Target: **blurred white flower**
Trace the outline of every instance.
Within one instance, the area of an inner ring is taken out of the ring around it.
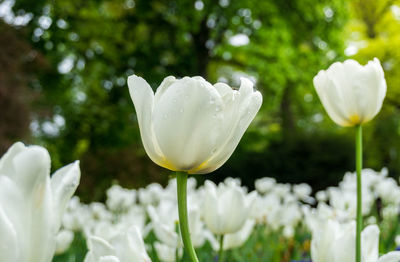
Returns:
[[[234,233],[241,229],[248,218],[249,218],[253,203],[256,197],[256,192],[253,192],[248,195],[243,188],[242,188],[235,183],[220,183],[217,187],[212,181],[206,181],[204,187],[205,191],[203,209],[203,218],[207,226],[214,234],[221,235]]]
[[[86,255],[84,262],[101,262],[105,261],[120,262],[129,262],[133,261],[138,262],[149,262],[151,261],[146,251],[144,243],[141,235],[138,229],[134,226],[126,231],[120,232],[114,237],[109,241],[107,241],[101,238],[93,236],[89,238],[88,243],[88,247],[89,251]]]
[[[275,185],[276,184],[276,180],[273,178],[267,177],[263,177],[265,178],[257,179],[255,182],[255,187],[258,192],[262,194],[264,194],[272,190],[272,189]]]
[[[342,63],[338,62],[334,63],[326,70],[322,70],[315,76],[313,81],[317,93],[325,109],[332,120],[337,124],[343,126],[353,126],[367,122],[374,118],[380,110],[387,91],[386,82],[384,76],[384,72],[378,59],[376,57],[373,61],[369,61],[367,65],[363,66],[353,60],[349,59]]]
[[[50,157],[46,149],[38,146],[25,146],[21,143],[15,143],[0,160],[0,261],[15,261],[48,262],[52,260],[56,247],[56,237],[60,228],[62,215],[67,204],[79,184],[80,176],[79,161],[59,169],[50,179]]]
[[[317,200],[317,201],[322,202],[326,202],[328,199],[327,193],[324,191],[318,191],[315,196]]]
[[[240,230],[234,233],[224,235],[223,248],[223,250],[227,250],[237,248],[242,246],[248,239],[253,231],[255,225],[255,221],[252,219],[248,219]],[[207,236],[207,237],[213,248],[216,251],[220,250],[220,244],[218,240],[211,234]]]
[[[253,90],[253,83],[249,80],[242,77],[240,89],[237,91],[222,82],[212,85],[201,77],[185,77],[179,80],[171,76],[164,79],[155,94],[148,83],[143,78],[133,75],[128,78],[129,91],[135,107],[141,133],[142,141],[145,149],[150,158],[158,165],[174,171],[183,171],[193,174],[210,173],[224,164],[233,152],[247,128],[260,108],[262,101],[261,93]]]
[[[106,203],[108,208],[112,211],[117,212],[124,212],[128,210],[135,203],[136,199],[136,191],[134,190],[125,189],[118,185],[114,185],[108,189],[107,192],[107,199]]]
[[[161,195],[163,191],[163,189],[161,185],[156,183],[150,183],[146,188],[142,188],[138,190],[138,194],[139,202],[144,206],[154,204],[154,205],[158,203],[161,197]]]
[[[293,185],[293,192],[296,197],[300,200],[306,202],[304,203],[313,204],[315,203],[315,199],[314,198],[310,196],[312,192],[312,188],[308,184],[302,183],[303,184]]]
[[[311,257],[313,262],[353,262],[355,259],[355,243],[356,231],[355,229],[356,225],[354,221],[344,224],[340,224],[339,222],[332,220],[327,220],[319,222],[312,230]],[[375,225],[369,225],[362,231],[361,236],[362,247],[361,254],[361,261],[366,262],[376,262],[378,259],[379,249],[379,228]]]

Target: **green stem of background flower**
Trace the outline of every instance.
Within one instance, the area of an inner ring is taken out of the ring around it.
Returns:
[[[181,234],[184,246],[192,262],[199,262],[194,249],[192,243],[190,235],[188,223],[187,204],[187,182],[188,174],[183,172],[177,172],[177,196],[178,202],[179,222]]]
[[[218,262],[222,262],[223,260],[223,251],[224,239],[224,235],[220,235],[220,240],[219,245],[220,243],[219,251]]]
[[[362,179],[361,175],[362,165],[362,126],[357,124],[356,129],[356,162],[357,184],[357,210],[356,233],[356,262],[361,262],[361,234],[363,221],[362,212]]]

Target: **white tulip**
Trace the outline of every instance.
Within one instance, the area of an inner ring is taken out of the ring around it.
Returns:
[[[17,262],[25,261],[34,262],[48,262],[52,260],[56,247],[56,237],[61,225],[61,218],[68,201],[78,186],[80,177],[79,163],[75,162],[58,170],[50,180],[50,157],[47,150],[38,146],[27,147],[20,143],[15,143],[0,160],[0,261]]]
[[[248,219],[240,230],[234,233],[224,235],[223,246],[223,250],[227,250],[237,248],[242,246],[248,239],[253,231],[255,224],[256,224],[254,219]],[[216,251],[220,250],[220,242],[211,234],[207,236],[210,243],[213,249]]]
[[[276,184],[276,180],[273,178],[268,177],[264,177],[264,178],[257,179],[255,182],[255,187],[257,191],[261,194],[264,194],[272,190],[273,188]]]
[[[355,259],[355,229],[356,225],[354,221],[350,223],[342,224],[333,220],[325,220],[315,225],[312,231],[313,235],[311,245],[311,257],[313,262],[353,262]],[[361,259],[362,262],[377,262],[379,251],[379,228],[375,225],[369,225],[362,231],[361,236],[362,247],[361,254],[362,258]]]
[[[155,94],[148,83],[143,78],[133,75],[128,78],[129,91],[135,107],[141,133],[142,142],[149,157],[158,165],[174,171],[183,171],[193,174],[210,173],[224,164],[234,151],[245,131],[257,113],[262,103],[261,93],[253,90],[253,84],[249,79],[241,78],[241,85],[238,91],[234,90],[224,83],[218,83],[213,86],[201,77],[185,77],[180,79],[170,76],[164,79]]]
[[[204,186],[205,190],[203,209],[203,218],[207,226],[213,234],[221,235],[234,233],[241,229],[251,214],[252,209],[256,196],[256,192],[253,192],[248,195],[241,187],[234,183],[225,184],[221,182],[218,187],[212,181],[206,181]]]
[[[86,255],[84,262],[102,262],[106,261],[115,262],[129,262],[133,261],[138,262],[149,262],[151,261],[146,251],[144,243],[141,235],[138,228],[134,226],[129,229],[130,230],[120,232],[114,237],[109,241],[107,241],[101,238],[93,236],[89,238],[88,245],[89,251]]]
[[[313,82],[318,95],[325,109],[332,120],[337,124],[343,126],[353,126],[367,122],[374,118],[380,110],[385,97],[387,88],[383,70],[378,59],[376,57],[373,61],[369,61],[367,65],[363,66],[353,60],[349,59],[342,63],[337,62],[333,64],[326,70],[321,70],[314,78]]]
[[[123,188],[121,186],[117,185],[112,185],[107,191],[107,199],[106,203],[108,208],[112,211],[116,212],[117,213],[121,212],[125,212],[135,203],[136,199],[136,191]]]

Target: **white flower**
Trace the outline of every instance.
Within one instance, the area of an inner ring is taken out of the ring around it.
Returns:
[[[355,259],[355,229],[356,225],[354,221],[350,223],[342,224],[333,220],[326,220],[316,224],[312,231],[313,235],[311,245],[311,257],[313,262],[353,262]],[[361,236],[362,249],[361,252],[361,261],[366,262],[377,262],[379,252],[378,248],[379,242],[379,228],[375,225],[369,225],[362,231]]]
[[[293,188],[293,192],[296,197],[300,200],[306,202],[304,203],[313,204],[315,203],[315,199],[310,196],[312,192],[312,188],[308,184],[302,183],[303,184],[294,185]]]
[[[255,182],[255,187],[257,191],[261,194],[264,194],[272,190],[272,189],[276,184],[276,180],[273,178],[267,177],[263,177],[265,178],[257,179]]]
[[[231,155],[238,144],[242,136],[260,108],[262,101],[261,93],[253,90],[253,83],[249,80],[242,77],[240,89],[237,91],[225,84],[219,83],[212,85],[200,77],[185,77],[178,80],[171,76],[164,79],[155,94],[148,83],[142,78],[133,75],[128,78],[129,91],[135,107],[141,133],[142,141],[145,149],[150,158],[158,165],[174,171],[183,171],[193,174],[210,173],[224,164]]]
[[[320,99],[325,109],[332,120],[337,124],[343,126],[352,126],[365,123],[371,120],[380,111],[387,89],[383,70],[378,59],[376,57],[373,61],[369,61],[367,65],[362,66],[356,61],[350,59],[342,63],[337,62],[333,64],[326,70],[322,70],[313,78],[314,85]]]
[[[79,163],[75,162],[58,170],[50,180],[50,157],[46,149],[38,146],[27,147],[20,143],[15,143],[0,160],[0,261],[11,261],[48,262],[52,260],[56,247],[56,237],[60,228],[62,215],[69,200],[79,184],[80,174]]]
[[[227,183],[229,184],[220,183],[218,187],[212,181],[206,181],[204,186],[205,190],[203,209],[203,218],[208,228],[215,234],[220,235],[234,233],[241,229],[250,215],[253,203],[256,197],[256,191],[248,195],[243,189],[235,183]]]
[[[114,185],[108,189],[107,192],[107,199],[106,203],[108,208],[112,211],[117,212],[124,212],[128,210],[135,203],[136,199],[136,191],[123,188],[118,185]]]
[[[248,219],[240,230],[234,233],[224,235],[223,248],[223,250],[227,250],[237,248],[242,246],[248,239],[253,231],[255,225],[255,221],[252,219]],[[220,244],[218,240],[211,234],[207,237],[212,246],[215,251],[218,251],[220,248]]]
[[[127,230],[120,232],[114,237],[109,241],[107,241],[101,238],[93,236],[89,238],[88,245],[89,251],[86,255],[84,262],[102,262],[106,261],[115,262],[129,262],[133,261],[138,262],[150,262],[151,260],[147,254],[143,240],[138,228],[134,226]]]

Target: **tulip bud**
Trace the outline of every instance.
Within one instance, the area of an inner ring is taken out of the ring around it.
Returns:
[[[145,149],[150,158],[157,164],[173,171],[182,171],[192,174],[199,174],[210,173],[224,164],[234,151],[245,131],[257,113],[262,103],[262,97],[260,93],[253,90],[253,83],[249,80],[242,77],[240,89],[237,91],[225,84],[219,83],[212,85],[201,77],[185,77],[181,79],[176,79],[171,76],[164,79],[155,94],[148,83],[142,78],[133,75],[128,78],[129,91],[136,110],[142,141]]]
[[[316,91],[325,109],[332,120],[337,124],[343,126],[353,126],[362,124],[367,122],[374,118],[381,109],[383,101],[385,97],[387,88],[384,76],[384,72],[378,59],[376,57],[373,61],[369,61],[367,65],[363,66],[353,60],[349,59],[342,63],[337,62],[333,64],[326,70],[322,70],[315,76],[313,80]]]

